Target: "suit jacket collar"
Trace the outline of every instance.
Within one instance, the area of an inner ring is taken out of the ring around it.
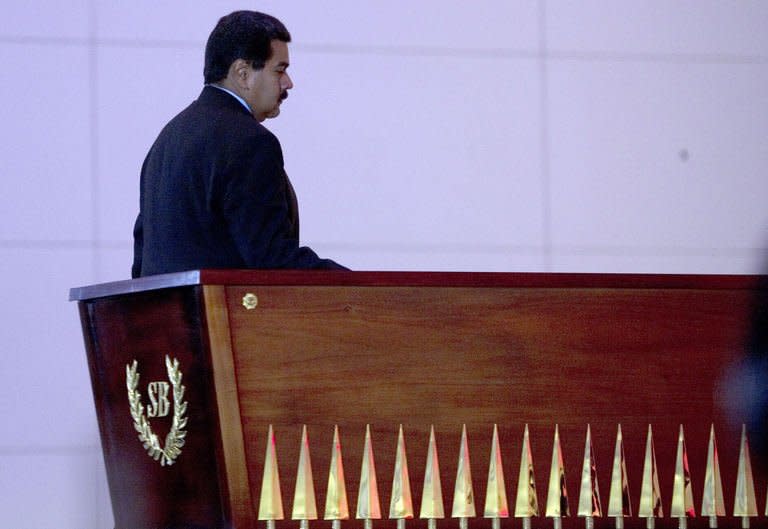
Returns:
[[[213,86],[204,86],[197,100],[201,104],[218,107],[219,108],[226,108],[237,111],[253,117],[242,104],[230,94]]]

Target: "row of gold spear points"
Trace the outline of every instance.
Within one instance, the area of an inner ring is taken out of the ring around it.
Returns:
[[[301,529],[308,529],[308,521],[318,519],[306,426],[303,427],[292,514],[292,520],[299,520]],[[270,424],[264,467],[258,518],[267,521],[267,529],[273,529],[275,520],[284,520],[273,428]],[[340,520],[350,519],[338,426],[334,430],[333,448],[328,479],[324,519],[332,521],[332,529],[340,529]],[[484,511],[484,517],[491,519],[493,529],[500,528],[500,520],[510,515],[507,499],[497,427],[494,425]],[[356,518],[364,521],[364,529],[371,529],[373,519],[382,519],[369,425],[366,432],[357,503]],[[686,529],[688,519],[696,516],[682,424],[679,431],[670,517],[678,519],[680,529]],[[419,518],[428,520],[428,529],[436,529],[436,520],[445,518],[435,433],[431,428]],[[522,519],[523,529],[531,529],[531,517],[540,516],[528,429],[525,425],[514,515]],[[638,517],[645,518],[648,529],[654,529],[656,518],[664,518],[661,499],[652,430],[649,424],[646,445]],[[615,446],[607,516],[615,518],[616,529],[624,528],[624,519],[633,515],[630,499],[621,428],[619,424]],[[596,474],[590,427],[587,427],[577,514],[585,519],[586,529],[594,528],[594,518],[604,516]],[[389,518],[398,520],[398,529],[405,529],[405,520],[413,518],[414,513],[402,426],[399,431],[389,513]],[[562,528],[561,518],[571,516],[558,428],[555,428],[545,516],[553,519],[554,529]],[[746,429],[742,428],[733,516],[741,518],[742,528],[748,528],[750,518],[758,516]],[[463,426],[451,517],[459,520],[460,529],[466,529],[470,518],[476,517],[466,429]],[[715,435],[713,426],[710,433],[701,514],[709,519],[709,527],[717,527],[718,517],[726,516]],[[768,517],[768,498],[765,512]]]

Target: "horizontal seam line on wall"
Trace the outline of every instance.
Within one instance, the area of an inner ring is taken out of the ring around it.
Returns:
[[[581,52],[558,50],[548,50],[545,55],[547,59],[562,61],[600,62],[640,62],[644,63],[703,64],[768,64],[768,56],[759,55],[704,53],[669,53],[617,52],[597,51]]]
[[[100,249],[133,249],[133,242],[105,241],[77,240],[0,240],[0,249]]]
[[[540,55],[538,50],[534,49],[528,50],[507,48],[458,48],[431,46],[395,46],[357,45],[311,44],[293,44],[294,50],[310,53],[324,53],[342,55],[370,55],[393,56],[436,57],[460,57],[483,58],[514,58],[537,59]]]
[[[100,447],[96,445],[84,445],[82,446],[71,445],[67,446],[38,446],[0,447],[0,457],[19,456],[58,456],[80,455],[101,453]]]
[[[587,51],[547,50],[542,52],[537,49],[476,48],[478,49],[429,46],[390,46],[292,43],[293,50],[309,53],[323,53],[345,55],[367,55],[433,57],[504,58],[540,59],[562,61],[667,63],[684,64],[692,63],[709,64],[768,64],[768,55],[716,53],[694,53],[688,52],[672,53]],[[127,48],[203,49],[204,43],[200,41],[136,39],[57,37],[8,36],[0,36],[0,43],[21,44],[95,46]]]
[[[91,249],[95,247],[94,242],[87,240],[0,240],[0,248],[5,249]]]
[[[553,245],[553,253],[559,255],[588,256],[619,256],[656,257],[707,257],[726,256],[733,257],[737,256],[752,257],[767,250],[758,247],[728,248],[680,247],[645,247],[585,245],[581,246],[573,246]]]
[[[310,246],[321,247],[326,251],[343,251],[380,252],[384,251],[426,253],[434,252],[443,253],[452,253],[473,252],[504,255],[509,253],[520,255],[541,253],[544,249],[544,245],[509,245],[448,243],[444,244],[392,243],[360,243],[326,242],[315,240]],[[553,244],[551,248],[552,254],[567,255],[614,256],[619,255],[646,256],[750,256],[768,251],[764,248],[756,247],[653,247],[610,245],[561,245]],[[0,240],[0,249],[41,250],[76,249],[119,250],[132,250],[133,244],[128,241],[98,241],[76,240],[65,241],[43,240]]]
[[[360,244],[332,242],[324,243],[314,241],[310,246],[322,247],[326,252],[330,250],[337,251],[341,250],[350,251],[379,252],[385,251],[421,253],[440,252],[450,253],[471,252],[498,254],[507,254],[511,252],[519,254],[537,253],[542,251],[543,246],[529,245],[496,245],[448,243],[444,244],[433,244],[369,243]]]
[[[517,255],[532,254],[539,254],[544,249],[544,245],[519,245],[435,244],[400,244],[396,243],[366,244],[358,244],[323,242],[315,241],[311,246],[322,247],[324,252],[335,251],[345,251],[380,252],[385,251],[423,253],[436,252],[450,253],[473,252],[504,255],[512,253]],[[751,257],[766,250],[759,248],[715,248],[641,247],[619,246],[567,246],[552,244],[551,249],[552,253],[558,255],[577,255],[612,256],[621,255],[658,257],[689,256],[740,256]]]

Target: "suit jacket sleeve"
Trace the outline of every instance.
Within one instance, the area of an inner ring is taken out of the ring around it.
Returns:
[[[256,149],[252,143],[241,150],[249,154],[240,156],[236,153],[230,158],[231,162],[225,173],[222,212],[235,242],[248,267],[273,269],[284,268],[311,269],[346,269],[332,260],[322,259],[309,247],[301,247],[294,233],[288,202],[287,179],[284,172],[282,155],[279,143],[272,135],[264,135],[254,140],[259,144]]]
[[[137,278],[141,276],[143,249],[143,230],[142,215],[139,213],[136,220],[133,231],[134,243],[134,258],[131,271],[131,278]]]

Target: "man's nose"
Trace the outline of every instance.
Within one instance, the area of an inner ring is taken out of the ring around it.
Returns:
[[[282,88],[286,90],[288,89],[292,89],[294,85],[293,84],[292,80],[288,74],[289,73],[285,73],[283,77],[283,79]]]

